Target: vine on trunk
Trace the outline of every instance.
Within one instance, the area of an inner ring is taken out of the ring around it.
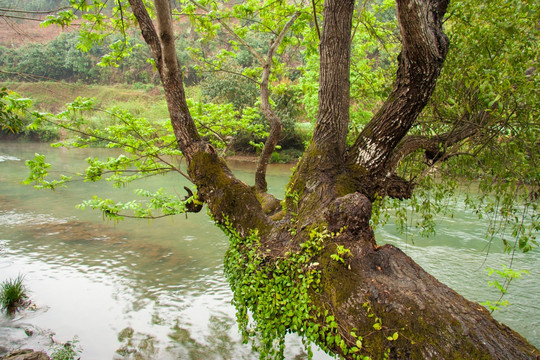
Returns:
[[[229,236],[230,246],[225,259],[225,272],[233,292],[233,303],[237,310],[237,320],[245,343],[251,341],[255,350],[259,352],[261,359],[284,358],[285,336],[289,333],[296,333],[301,337],[310,359],[313,357],[312,342],[328,353],[340,353],[353,359],[370,360],[369,348],[363,347],[363,338],[356,329],[344,334],[344,326],[339,324],[332,311],[311,301],[311,293],[321,293],[321,273],[319,261],[321,256],[329,255],[324,251],[327,240],[338,236],[328,230],[317,228],[310,231],[309,238],[300,245],[300,250],[287,252],[283,257],[273,260],[269,249],[265,249],[257,232],[253,232],[247,237],[243,237],[227,222],[217,225]],[[381,319],[375,316],[373,327],[375,334],[381,330]],[[367,317],[373,317],[374,313],[366,301],[364,308]],[[388,341],[396,340],[398,335],[396,331],[392,336],[386,337]],[[385,354],[389,354],[390,349],[386,349]]]

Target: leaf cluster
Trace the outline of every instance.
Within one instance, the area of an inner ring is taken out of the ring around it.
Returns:
[[[313,355],[310,343],[314,343],[330,354],[339,349],[343,355],[349,355],[354,359],[371,359],[363,354],[362,337],[354,333],[346,336],[356,339],[351,343],[350,339],[345,339],[335,317],[327,310],[315,305],[310,298],[310,294],[320,291],[321,276],[317,259],[323,252],[325,240],[335,236],[327,230],[313,229],[305,242],[301,244],[299,251],[289,251],[284,256],[277,259],[270,258],[269,251],[262,246],[258,235],[255,231],[248,238],[243,238],[227,223],[217,225],[229,236],[230,246],[225,259],[225,271],[233,293],[233,303],[237,310],[237,320],[245,342],[250,340],[262,359],[283,359],[284,355],[286,334],[295,332],[301,336],[310,359]],[[340,256],[346,256],[348,249],[341,249]],[[397,339],[397,334],[390,336],[393,340]]]

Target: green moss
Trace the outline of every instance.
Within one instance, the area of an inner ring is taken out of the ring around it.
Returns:
[[[351,276],[351,270],[349,270],[347,265],[332,259],[331,255],[335,254],[337,250],[337,244],[331,243],[326,246],[323,251],[318,260],[324,270],[321,280],[321,286],[324,292],[331,297],[331,301],[335,308],[341,308],[344,303],[352,296],[357,284],[354,277]]]
[[[201,151],[194,154],[188,168],[189,173],[197,185],[199,193],[207,204],[211,213],[219,223],[223,223],[227,217],[238,229],[242,229],[243,235],[247,235],[247,232],[251,229],[257,229],[261,235],[269,231],[271,226],[266,216],[262,211],[261,206],[256,196],[254,189],[234,177],[228,168],[224,160],[219,157],[215,154]]]
[[[292,192],[295,191],[300,194],[303,193],[306,185],[306,181],[309,177],[314,175],[319,167],[320,160],[323,158],[323,153],[312,143],[305,152],[303,156],[300,160],[295,170],[290,179],[287,189]]]
[[[337,197],[341,197],[346,195],[360,190],[363,186],[361,179],[365,178],[368,174],[367,170],[364,167],[354,164],[345,171],[339,174],[336,179],[336,191]]]

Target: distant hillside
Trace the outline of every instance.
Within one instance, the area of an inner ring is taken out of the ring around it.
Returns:
[[[132,86],[124,85],[107,86],[97,85],[89,85],[59,82],[38,82],[34,83],[16,82],[6,82],[2,84],[24,97],[28,97],[32,99],[36,108],[41,111],[56,113],[65,109],[65,104],[74,101],[78,96],[95,98],[97,107],[104,109],[111,106],[116,105],[131,111],[136,115],[143,116],[153,119],[160,119],[168,117],[167,108],[163,97],[161,87],[149,87],[142,89],[138,89]]]
[[[45,43],[50,41],[64,31],[60,27],[52,26],[45,28],[40,28],[40,22],[47,16],[44,14],[36,15],[20,13],[10,13],[5,9],[13,9],[27,11],[48,11],[58,9],[68,5],[70,1],[64,0],[34,0],[24,1],[0,0],[1,17],[0,26],[0,45],[11,47],[18,47],[30,43]],[[31,18],[36,20],[23,20],[16,17]],[[73,32],[73,29],[68,30]]]
[[[40,27],[40,22],[38,21],[21,20],[16,22],[14,21],[8,20],[6,21],[0,21],[0,45],[8,47],[19,47],[31,43],[46,43],[52,40],[64,31],[74,31],[77,29],[73,28],[63,30],[59,27],[55,26],[51,26],[44,28]]]

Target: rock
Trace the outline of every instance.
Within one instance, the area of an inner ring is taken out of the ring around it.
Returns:
[[[43,352],[37,352],[33,350],[29,349],[25,349],[21,350],[17,350],[10,353],[2,357],[0,357],[0,360],[50,360],[49,356]]]

